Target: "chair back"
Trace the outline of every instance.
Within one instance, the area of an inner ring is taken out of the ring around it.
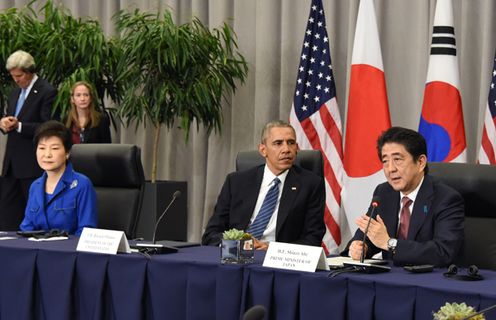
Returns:
[[[323,158],[321,152],[317,150],[299,150],[294,164],[311,171],[322,177],[324,172],[323,165]],[[243,151],[239,152],[236,158],[236,171],[245,170],[265,163],[265,160],[256,149],[249,151]]]
[[[496,232],[496,167],[487,165],[452,163],[429,163],[429,173],[438,178],[446,184],[457,190],[463,197],[465,201],[465,239],[461,253],[458,258],[456,263],[464,266],[475,265],[481,268],[492,269],[496,269],[496,237],[493,232]]]
[[[124,231],[127,237],[131,239],[135,237],[136,228],[143,199],[145,179],[141,159],[140,149],[136,145],[122,144],[75,144],[72,149],[70,159],[73,165],[74,170],[87,176],[93,183],[97,195],[98,215],[98,228]]]

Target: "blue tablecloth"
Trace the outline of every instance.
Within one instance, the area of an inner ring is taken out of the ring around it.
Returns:
[[[328,277],[328,272],[305,273],[261,267],[263,252],[256,252],[256,263],[245,266],[220,264],[219,248],[212,247],[194,247],[181,249],[175,254],[148,257],[138,254],[123,254],[111,255],[76,252],[77,237],[65,241],[47,242],[34,242],[22,239],[0,241],[0,319],[227,319],[239,319],[245,310],[256,304],[263,304],[268,310],[268,319],[431,319],[433,311],[438,310],[446,302],[464,302],[477,308],[483,308],[496,303],[496,272],[482,270],[485,281],[467,282],[457,281],[443,277],[444,269],[425,274],[410,274],[400,268],[393,268],[391,272],[380,274],[342,274],[333,278]]]

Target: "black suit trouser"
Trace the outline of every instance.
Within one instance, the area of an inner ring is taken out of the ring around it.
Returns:
[[[8,170],[5,176],[0,178],[0,230],[7,231],[12,231],[19,230],[19,226],[23,219],[29,193],[29,189],[32,183],[37,178],[15,178],[12,174],[11,170]]]

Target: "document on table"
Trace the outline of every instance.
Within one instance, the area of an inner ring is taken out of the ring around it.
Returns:
[[[57,237],[43,238],[38,238],[32,237],[28,238],[28,240],[33,241],[52,241],[67,240],[70,238],[66,236],[55,236]]]
[[[333,257],[327,258],[327,261],[330,267],[343,267],[345,262],[346,263],[355,263],[359,261],[355,260],[354,261],[351,257],[337,256],[335,257]],[[371,259],[366,259],[365,258],[364,263],[375,264],[387,264],[387,260]]]

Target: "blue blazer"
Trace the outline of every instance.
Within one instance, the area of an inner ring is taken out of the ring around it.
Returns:
[[[84,227],[97,227],[97,219],[96,194],[91,182],[87,177],[74,171],[71,163],[68,162],[64,173],[57,185],[50,201],[46,204],[45,184],[47,176],[45,173],[39,178],[33,182],[30,188],[28,202],[25,211],[25,216],[19,228],[24,231],[57,229],[66,231],[71,234],[80,235]]]

